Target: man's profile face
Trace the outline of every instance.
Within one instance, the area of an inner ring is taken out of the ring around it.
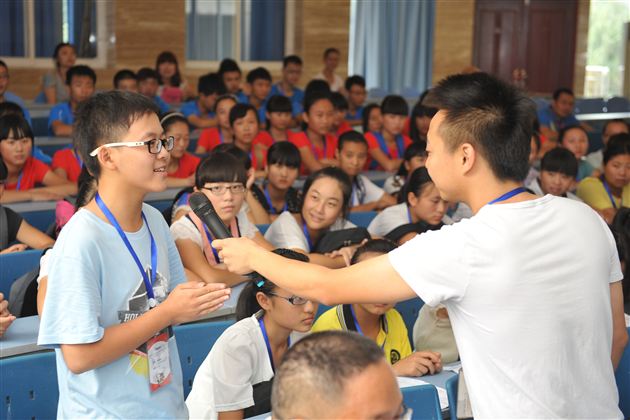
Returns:
[[[559,116],[563,118],[568,116],[573,113],[574,105],[574,96],[567,93],[561,93],[556,100],[552,100],[552,108],[555,113]]]

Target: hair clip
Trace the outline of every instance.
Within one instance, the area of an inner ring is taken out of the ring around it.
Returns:
[[[185,118],[183,114],[179,112],[171,112],[163,117],[160,122],[160,124],[164,124],[165,121],[175,116]]]
[[[260,281],[256,282],[256,286],[259,288],[263,286],[264,284],[264,280],[258,280]]]

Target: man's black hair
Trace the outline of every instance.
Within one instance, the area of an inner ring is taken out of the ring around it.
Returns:
[[[357,85],[358,85],[364,88],[366,87],[366,82],[364,78],[362,76],[358,75],[355,75],[348,77],[345,82],[345,90],[349,92],[352,86]]]
[[[119,71],[114,75],[113,82],[114,88],[118,88],[120,81],[125,80],[137,80],[137,76],[136,75],[132,70],[128,69],[123,69]]]
[[[267,102],[266,111],[269,113],[277,112],[292,113],[292,105],[291,101],[288,97],[281,95],[272,95]]]
[[[200,76],[198,80],[198,93],[203,95],[208,96],[213,94],[222,95],[226,93],[226,88],[224,84],[222,79],[218,73],[210,73],[205,75]]]
[[[302,66],[303,65],[303,61],[302,60],[299,56],[295,55],[288,55],[283,58],[283,68],[286,68],[289,64],[293,64]]]
[[[159,80],[159,76],[156,70],[148,67],[144,67],[139,70],[136,75],[137,81],[141,82],[148,79],[154,79],[157,81]]]
[[[552,96],[554,101],[558,99],[559,98],[561,94],[567,94],[573,97],[574,96],[574,92],[569,88],[565,87],[562,87],[557,89],[553,92],[553,96]]]
[[[230,58],[225,58],[220,63],[218,72],[222,77],[224,73],[229,72],[235,72],[242,73],[241,70],[236,61]]]
[[[255,81],[260,79],[269,81],[269,82],[273,81],[270,73],[266,68],[262,67],[257,67],[249,72],[247,75],[246,80],[248,84],[253,84]]]
[[[543,157],[541,161],[541,171],[556,172],[575,178],[577,177],[578,169],[578,162],[573,153],[567,149],[558,147],[547,152]]]
[[[86,76],[90,78],[94,84],[96,84],[97,76],[93,69],[88,66],[84,65],[76,65],[67,70],[66,76],[66,84],[69,86],[71,83],[73,78],[80,76]]]

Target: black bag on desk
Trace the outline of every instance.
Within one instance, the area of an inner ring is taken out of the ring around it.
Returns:
[[[372,239],[367,229],[363,227],[352,228],[332,231],[327,232],[317,243],[313,252],[323,254],[337,250],[343,247],[360,244],[364,239]]]
[[[244,409],[244,418],[252,417],[271,412],[271,394],[273,382],[273,378],[268,381],[258,383],[253,385],[253,393],[254,405]]]

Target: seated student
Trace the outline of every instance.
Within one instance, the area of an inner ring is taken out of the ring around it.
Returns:
[[[575,98],[572,90],[568,88],[559,88],[553,92],[553,99],[548,107],[538,110],[538,120],[540,124],[540,132],[548,139],[550,143],[545,145],[547,149],[553,148],[555,144],[559,143],[559,132],[568,127],[581,125],[575,116],[574,111]],[[582,128],[587,128],[587,124],[582,124]]]
[[[408,113],[408,106],[406,101],[401,96],[393,95],[386,96],[381,105],[381,110],[383,117],[383,127],[380,132],[372,131],[366,134],[366,139],[369,146],[369,152],[372,158],[370,169],[382,170],[393,172],[397,171],[402,161],[403,154],[407,146],[411,143],[411,139],[403,134],[402,132]]]
[[[17,115],[6,115],[0,118],[0,157],[8,168],[8,174],[5,184],[5,191],[0,202],[7,203],[26,201],[36,201],[59,200],[64,196],[76,193],[76,186],[54,173],[49,166],[32,157],[31,153],[33,145],[33,135],[30,127],[24,119]]]
[[[217,121],[217,126],[204,129],[201,133],[197,145],[196,154],[201,154],[206,153],[212,150],[220,144],[229,143],[233,143],[233,134],[229,119],[229,114],[232,108],[238,102],[232,94],[226,94],[218,97],[215,103],[214,111]]]
[[[531,138],[530,145],[530,152],[528,160],[529,164],[529,170],[523,184],[527,186],[539,177],[539,172],[536,168],[538,160],[538,156],[541,149],[541,141],[540,134],[535,130]]]
[[[423,222],[427,224],[433,229],[439,229],[442,225],[449,203],[442,199],[426,168],[421,166],[411,173],[400,198],[405,201],[397,205],[385,209],[374,218],[368,227],[369,234],[379,237],[383,237],[399,226],[405,224]]]
[[[65,102],[59,103],[50,110],[48,125],[50,135],[67,137],[72,135],[72,126],[75,120],[74,113],[76,112],[78,104],[89,98],[94,94],[96,81],[96,74],[90,67],[83,65],[78,65],[70,68],[67,73],[66,83],[69,89],[69,101]]]
[[[213,112],[218,96],[225,94],[226,90],[224,85],[217,73],[211,73],[199,77],[198,84],[198,98],[184,103],[181,107],[180,111],[188,121],[193,128],[202,128],[215,127],[217,124],[216,114]]]
[[[160,212],[142,202],[146,193],[164,191],[169,144],[163,137],[155,104],[141,95],[116,90],[95,95],[78,111],[76,127],[77,147],[88,169],[99,181],[95,199],[74,215],[56,244],[48,271],[48,283],[39,332],[38,345],[55,347],[59,388],[58,416],[65,418],[92,417],[148,418],[188,416],[183,396],[181,369],[176,340],[169,326],[195,320],[221,306],[230,292],[224,286],[186,282],[183,268],[167,226]]]
[[[412,142],[405,150],[403,161],[395,175],[390,176],[386,179],[383,187],[384,191],[393,196],[397,196],[405,184],[409,175],[416,169],[420,167],[424,167],[427,157],[426,146],[426,142]]]
[[[32,125],[30,114],[26,105],[22,99],[18,96],[8,91],[9,83],[9,70],[7,65],[4,61],[0,60],[0,103],[10,102],[18,105],[21,109],[23,115],[26,120]]]
[[[372,132],[380,132],[383,126],[383,122],[381,110],[380,105],[371,103],[365,106],[363,111],[362,124],[362,130],[364,134]]]
[[[284,420],[301,418],[308,419],[411,419],[411,411],[405,407],[397,381],[391,367],[384,357],[382,349],[371,340],[358,334],[350,334],[339,331],[327,331],[308,335],[289,349],[275,375],[272,391],[272,419]]]
[[[290,134],[289,128],[292,120],[292,105],[288,97],[277,95],[273,95],[268,99],[266,108],[267,130],[262,132],[263,142],[269,147],[274,143],[280,141],[288,141]]]
[[[291,142],[279,142],[274,144],[269,148],[267,153],[266,170],[267,176],[263,182],[262,189],[252,189],[253,196],[259,201],[265,210],[269,213],[270,221],[274,221],[279,215],[285,211],[295,214],[300,213],[300,198],[297,190],[292,186],[298,176],[301,160],[298,149]]]
[[[588,136],[585,130],[580,126],[571,126],[562,129],[558,135],[558,140],[559,146],[563,147],[572,152],[579,163],[578,169],[578,173],[576,178],[578,182],[592,174],[594,169],[585,159],[585,157],[589,147]]]
[[[352,183],[351,210],[357,212],[379,210],[396,204],[396,199],[375,184],[366,176],[361,174],[362,171],[368,158],[368,146],[364,137],[361,133],[351,130],[339,136],[337,150],[337,158],[339,162],[339,168],[343,170],[350,178]]]
[[[24,111],[17,103],[11,102],[6,101],[4,102],[0,102],[0,118],[6,115],[17,115],[23,118],[32,126],[30,118],[26,118]],[[52,159],[49,155],[45,154],[41,148],[34,146],[33,149],[33,156],[43,162],[47,164],[52,164]]]
[[[259,123],[262,127],[266,126],[266,102],[271,90],[272,77],[268,70],[263,67],[258,67],[248,72],[246,79],[250,94],[247,103],[253,106],[258,114]]]
[[[269,227],[265,234],[265,238],[276,247],[288,248],[308,255],[311,262],[333,268],[338,268],[345,265],[343,258],[339,256],[331,256],[315,253],[315,248],[318,242],[327,232],[352,228],[356,226],[344,218],[348,213],[351,191],[351,183],[346,174],[340,168],[327,167],[313,173],[306,180],[303,187],[300,214],[295,216],[288,211],[282,212]]]
[[[194,185],[196,169],[201,159],[187,151],[190,141],[190,129],[186,118],[180,113],[174,112],[162,116],[161,121],[165,136],[168,138],[173,137],[174,144],[167,167],[167,177],[166,182],[168,188],[191,186]]]
[[[339,92],[344,93],[344,80],[337,74],[335,72],[339,64],[340,56],[340,51],[336,48],[327,48],[324,52],[323,57],[324,67],[322,71],[313,77],[313,79],[318,79],[326,81],[330,88],[331,92]]]
[[[621,119],[613,119],[605,121],[602,131],[602,140],[603,148],[587,155],[586,159],[595,169],[600,170],[602,169],[603,161],[603,151],[611,136],[622,133],[630,133],[630,125],[625,121]]]
[[[17,213],[11,209],[0,205],[0,220],[5,219],[6,223],[5,227],[0,231],[0,254],[24,251],[28,247],[36,249],[43,249],[53,245],[54,240],[32,226]],[[0,198],[2,198],[5,187],[5,183],[9,174],[8,169],[4,162],[0,158]]]
[[[136,74],[132,70],[124,69],[119,71],[114,75],[113,82],[114,89],[118,90],[131,92],[136,93],[138,92],[138,83]]]
[[[336,144],[336,137],[330,133],[331,128],[333,121],[334,110],[329,93],[322,91],[316,91],[311,94],[307,93],[305,97],[303,117],[302,115],[304,131],[297,133],[290,133],[289,139],[300,151],[301,158],[303,163],[301,173],[312,173],[326,166],[336,166],[338,162],[335,160]]]
[[[78,153],[73,147],[63,149],[59,150],[54,153],[51,166],[52,170],[58,175],[69,182],[76,183],[83,167],[83,162]]]
[[[218,72],[226,88],[228,94],[235,96],[239,103],[247,103],[248,101],[247,95],[241,90],[242,71],[234,59],[226,58],[221,61]]]
[[[577,190],[577,196],[599,213],[607,223],[611,224],[619,208],[624,207],[630,207],[630,135],[624,133],[615,135],[611,137],[604,152],[604,168],[603,173],[599,178],[587,177],[579,183]]]
[[[578,170],[578,163],[573,154],[568,149],[560,148],[555,148],[546,153],[541,162],[541,167],[540,176],[525,186],[537,195],[544,195],[549,194],[568,198],[581,201],[577,196],[570,191],[573,187],[575,183]]]
[[[169,112],[170,108],[168,104],[157,94],[159,87],[159,77],[157,72],[153,69],[146,67],[139,69],[137,74],[138,92],[147,97],[153,100],[158,107],[161,115]]]
[[[159,87],[157,93],[167,104],[178,104],[182,103],[188,98],[193,96],[193,94],[188,86],[187,82],[180,72],[176,55],[169,51],[164,51],[157,56],[155,70],[157,72]]]
[[[304,98],[304,91],[297,87],[302,73],[303,63],[301,58],[296,55],[290,55],[283,58],[282,79],[271,87],[270,96],[278,95],[287,97],[290,100],[292,117],[295,118],[299,116],[302,112],[302,106]]]
[[[424,141],[426,142],[430,123],[432,118],[434,117],[438,110],[437,109],[423,104],[422,99],[421,99],[413,106],[410,118],[409,136],[413,142]]]
[[[44,102],[53,105],[58,103],[67,102],[69,99],[69,95],[66,82],[67,78],[67,71],[76,64],[76,60],[77,56],[75,47],[71,44],[63,42],[56,45],[52,57],[55,63],[55,69],[47,73],[43,76],[43,91],[39,94],[44,96],[45,100]]]
[[[330,309],[321,315],[313,325],[312,332],[335,330],[354,331],[375,341],[384,351],[386,360],[391,364],[396,376],[419,376],[436,373],[442,370],[440,354],[431,351],[413,352],[409,341],[407,329],[401,316],[391,304],[374,303],[372,304],[343,304]],[[352,258],[351,265],[388,253],[398,246],[392,242],[383,239],[369,240],[358,248]]]
[[[240,149],[246,152],[250,158],[251,164],[255,171],[262,171],[264,167],[264,162],[266,147],[262,142],[259,132],[259,123],[258,114],[253,106],[249,104],[242,104],[238,103],[230,109],[229,120],[234,137],[233,144]]]
[[[443,303],[433,307],[425,303],[421,308],[413,328],[413,347],[417,352],[430,351],[440,354],[442,365],[455,362],[459,359],[459,354],[447,308]]]
[[[346,122],[345,117],[348,110],[348,101],[341,93],[337,92],[333,92],[331,95],[331,101],[332,101],[334,110],[332,127],[331,128],[331,133],[337,137],[348,131],[352,131],[352,128],[348,122]]]
[[[345,116],[345,120],[352,126],[361,126],[363,119],[364,103],[367,95],[365,79],[362,76],[354,75],[347,78],[345,82],[345,88],[348,96],[348,109]]]
[[[201,419],[241,419],[267,413],[271,410],[270,400],[273,380],[276,368],[280,365],[284,355],[293,343],[299,340],[299,333],[306,333],[310,330],[319,304],[290,294],[259,275],[254,274],[239,297],[236,313],[237,322],[222,333],[199,368],[195,376],[190,394],[186,400],[190,418]],[[286,249],[277,249],[272,252],[288,258],[308,263],[308,256]]]

